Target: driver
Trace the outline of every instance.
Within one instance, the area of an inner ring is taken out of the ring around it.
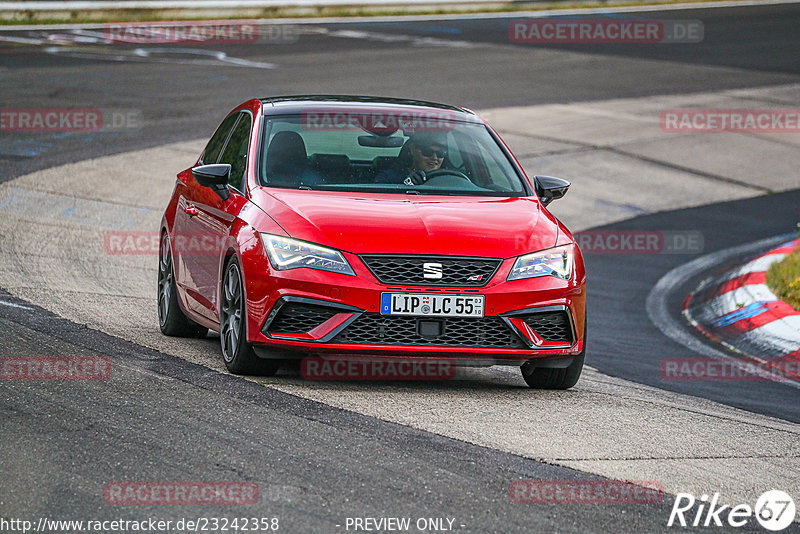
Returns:
[[[426,174],[441,168],[447,155],[447,138],[445,132],[417,132],[411,136],[406,145],[409,150],[402,149],[396,161],[389,167],[376,175],[376,183],[402,183],[409,186],[422,184],[428,179]]]

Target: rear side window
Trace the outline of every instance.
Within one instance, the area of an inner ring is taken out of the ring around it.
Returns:
[[[232,132],[229,140],[218,163],[231,164],[231,171],[228,183],[231,186],[241,191],[246,167],[252,119],[248,113],[241,113],[241,120],[237,123]]]
[[[220,153],[228,136],[239,114],[232,114],[223,121],[210,140],[205,149],[202,161],[205,164],[212,164],[216,163]]]

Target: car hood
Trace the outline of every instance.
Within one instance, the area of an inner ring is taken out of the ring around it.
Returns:
[[[253,200],[293,237],[354,253],[437,254],[507,258],[555,246],[558,234],[558,224],[554,217],[534,198],[425,196],[421,197],[407,195],[288,190],[273,188],[260,188],[253,192]]]

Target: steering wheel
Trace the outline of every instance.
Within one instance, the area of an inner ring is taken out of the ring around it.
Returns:
[[[471,184],[474,185],[472,181],[468,176],[461,172],[456,170],[450,169],[437,169],[426,173],[427,180],[426,180],[425,184],[428,184],[431,180],[447,175],[456,177],[467,181]]]

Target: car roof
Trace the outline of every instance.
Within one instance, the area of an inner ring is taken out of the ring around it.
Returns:
[[[480,121],[475,113],[466,108],[419,100],[369,96],[337,95],[290,95],[265,98],[261,99],[264,109],[264,115],[300,113],[312,108],[316,111],[338,111],[347,110],[352,112],[361,109],[373,111],[377,109],[388,112],[416,111],[421,112],[426,111],[430,112],[443,111],[453,115],[454,120]]]

